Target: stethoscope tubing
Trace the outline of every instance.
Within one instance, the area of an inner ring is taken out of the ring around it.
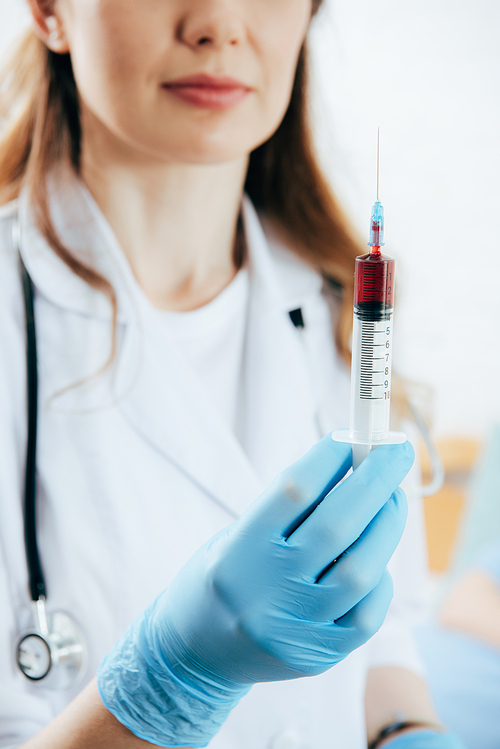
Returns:
[[[36,524],[37,517],[36,506],[36,461],[37,439],[38,403],[38,384],[37,351],[33,283],[19,254],[24,301],[26,328],[27,391],[28,415],[27,424],[28,428],[25,473],[24,510],[24,532],[30,592],[31,598],[35,602],[42,598],[46,599],[46,587],[38,550]]]
[[[13,241],[18,252],[25,313],[26,336],[27,390],[27,439],[24,496],[24,535],[30,597],[33,602],[35,618],[35,630],[29,630],[19,635],[15,650],[17,665],[32,684],[39,684],[50,689],[67,689],[79,682],[84,677],[87,661],[87,648],[84,636],[73,618],[61,610],[48,615],[45,610],[46,588],[37,542],[37,509],[36,505],[37,483],[36,461],[38,414],[38,366],[33,284],[19,252],[19,225],[17,219],[13,226]],[[35,642],[40,642],[46,659],[40,675],[36,675],[39,664],[37,648],[33,649]],[[28,655],[28,662],[22,660]]]

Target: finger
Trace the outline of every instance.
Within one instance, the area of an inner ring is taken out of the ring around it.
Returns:
[[[405,493],[402,489],[398,489],[381,509],[357,541],[322,573],[315,586],[317,596],[316,607],[310,606],[310,618],[319,621],[336,620],[348,612],[377,586],[392,555],[399,542],[404,529],[407,515],[407,505]]]
[[[280,537],[286,537],[306,518],[331,490],[345,475],[352,464],[351,446],[346,444],[334,442],[328,434],[296,462],[280,473],[264,493],[250,507],[244,515],[245,524],[262,526],[262,532]]]
[[[315,583],[306,580],[303,584],[307,589],[307,595],[301,594],[301,610],[305,609],[307,617],[313,621],[329,621],[338,619],[348,612],[378,584],[403,532],[407,514],[407,505],[405,493],[401,488],[396,491],[371,522],[357,541],[332,564],[326,569]]]
[[[376,587],[346,614],[335,622],[332,628],[332,638],[337,648],[341,642],[346,655],[369,640],[379,630],[383,623],[393,596],[393,583],[389,571],[385,570]]]
[[[384,445],[371,452],[359,467],[329,494],[291,535],[286,542],[297,555],[301,555],[301,570],[303,574],[317,579],[328,566],[356,541],[397,488],[411,467],[414,455],[410,442],[403,445]]]

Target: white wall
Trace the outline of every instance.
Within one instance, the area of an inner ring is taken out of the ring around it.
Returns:
[[[27,4],[24,0],[0,0],[0,54],[2,54],[11,39],[26,22],[28,17]]]
[[[375,195],[376,130],[381,125],[381,198],[386,210],[386,251],[398,258],[398,305],[396,327],[397,362],[403,374],[432,386],[435,394],[435,427],[439,435],[454,433],[483,436],[494,421],[500,422],[500,397],[496,381],[500,372],[500,251],[498,247],[500,192],[500,43],[500,3],[496,0],[330,0],[316,23],[311,37],[314,60],[316,124],[320,151],[328,172],[347,211],[363,237],[367,236],[370,211]],[[24,0],[0,0],[0,44],[3,48],[24,17]]]

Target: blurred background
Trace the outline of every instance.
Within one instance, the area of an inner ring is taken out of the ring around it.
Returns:
[[[494,0],[328,0],[313,25],[310,40],[313,90],[312,105],[316,139],[324,168],[362,241],[366,242],[371,206],[375,198],[377,127],[381,128],[380,197],[386,212],[386,251],[397,258],[397,307],[395,321],[395,371],[418,385],[420,399],[447,467],[447,485],[433,501],[426,501],[431,568],[441,573],[450,565],[464,506],[469,476],[500,422],[500,394],[495,382],[500,370],[500,343],[497,324],[500,317],[500,253],[498,249],[498,207],[500,203],[500,46],[498,42],[500,3]],[[26,0],[0,0],[0,55],[4,56],[12,39],[28,23]]]

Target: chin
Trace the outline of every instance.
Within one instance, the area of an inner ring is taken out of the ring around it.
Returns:
[[[155,132],[143,133],[142,139],[137,129],[132,138],[140,149],[155,155],[159,160],[168,163],[205,164],[207,165],[228,162],[247,157],[256,148],[268,139],[278,127],[279,123],[240,123],[234,122],[217,125],[199,122],[193,127],[176,128],[168,129],[163,127]]]
[[[247,157],[257,145],[253,139],[251,141],[226,138],[220,139],[187,138],[165,144],[145,145],[145,150],[154,155],[163,163],[211,165],[233,161]]]
[[[225,163],[248,157],[250,150],[230,146],[221,144],[219,147],[212,147],[200,146],[200,144],[194,144],[190,147],[187,146],[174,151],[170,150],[165,159],[170,162],[194,165],[212,165]]]

